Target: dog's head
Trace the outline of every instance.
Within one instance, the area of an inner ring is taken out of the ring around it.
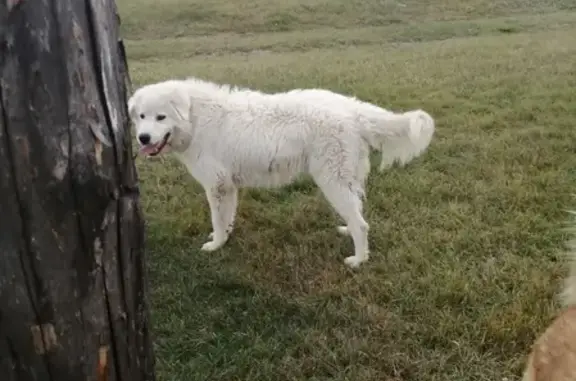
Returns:
[[[193,124],[192,119],[192,108],[191,99],[177,81],[167,81],[142,87],[135,92],[128,102],[129,115],[135,126],[137,139],[140,145],[140,152],[154,157],[162,152],[181,152],[185,151],[191,140]]]

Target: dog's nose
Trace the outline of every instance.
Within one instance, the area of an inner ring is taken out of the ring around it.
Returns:
[[[150,143],[151,138],[150,134],[143,133],[138,135],[138,140],[139,140],[141,144],[146,145]]]

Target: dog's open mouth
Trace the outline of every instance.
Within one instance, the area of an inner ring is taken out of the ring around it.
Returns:
[[[155,156],[161,153],[161,152],[167,144],[169,139],[171,135],[170,133],[167,133],[164,137],[159,143],[153,144],[148,144],[140,148],[140,152],[149,156]]]

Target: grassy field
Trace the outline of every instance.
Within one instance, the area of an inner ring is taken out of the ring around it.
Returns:
[[[352,252],[352,241],[335,233],[338,220],[313,183],[306,180],[280,190],[242,190],[235,234],[224,248],[211,254],[198,251],[211,229],[207,204],[201,189],[173,159],[137,160],[142,184],[142,200],[147,216],[147,231],[158,373],[160,380],[231,380],[254,381],[315,380],[358,381],[487,380],[518,379],[531,342],[557,311],[555,296],[565,273],[562,250],[566,237],[561,228],[568,217],[564,210],[576,205],[572,196],[576,163],[576,4],[569,0],[118,0],[134,85],[190,75],[271,91],[317,86],[347,93],[397,111],[422,107],[437,119],[437,134],[428,152],[405,168],[370,174],[365,217],[370,224],[371,261],[352,272],[341,261]]]

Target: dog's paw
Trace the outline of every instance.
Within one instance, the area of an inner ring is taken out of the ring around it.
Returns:
[[[345,258],[344,263],[351,268],[355,268],[359,267],[360,264],[368,260],[368,256],[364,257],[365,258],[355,256],[352,256]]]
[[[350,233],[347,226],[338,226],[337,228],[337,232],[340,234],[347,236],[351,235],[350,234]]]
[[[206,242],[201,248],[202,251],[208,251],[208,252],[217,250],[218,249],[224,245],[225,241],[224,242],[208,241],[210,242]]]

